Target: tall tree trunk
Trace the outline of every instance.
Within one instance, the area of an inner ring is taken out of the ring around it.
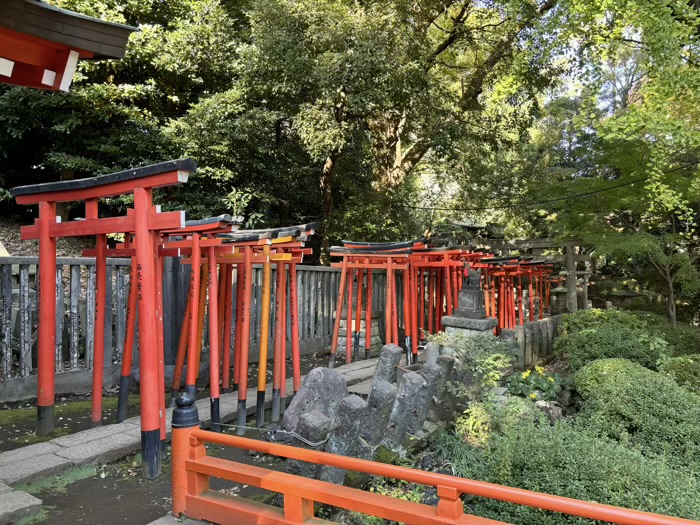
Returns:
[[[323,209],[322,223],[320,231],[321,243],[322,250],[326,251],[329,246],[327,232],[330,226],[330,222],[333,208],[332,189],[332,180],[334,167],[337,157],[337,152],[329,156],[324,163],[320,180],[320,186],[322,195]],[[324,255],[322,252],[321,256],[323,259]]]
[[[652,265],[666,284],[667,286],[667,292],[666,303],[669,322],[674,326],[676,325],[676,311],[674,287],[675,273],[671,271],[669,263],[662,265],[656,262],[649,252],[647,256]]]
[[[673,279],[667,279],[667,313],[669,321],[675,327],[677,323],[676,312],[675,298],[673,284]]]

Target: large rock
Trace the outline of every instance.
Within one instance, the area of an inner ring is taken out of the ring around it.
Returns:
[[[380,378],[390,383],[396,383],[396,369],[403,354],[403,351],[398,345],[388,344],[382,347],[379,359],[376,366],[374,377],[376,378]]]
[[[304,414],[316,410],[333,421],[340,402],[348,395],[348,389],[344,378],[340,373],[332,369],[322,367],[311,370],[307,375],[301,387],[284,413],[282,424],[284,429],[291,431],[296,428],[300,417]]]
[[[426,364],[432,364],[436,363],[437,359],[440,354],[440,345],[434,342],[430,342],[426,344],[424,351],[425,359]]]
[[[364,415],[364,419],[361,431],[361,437],[369,446],[374,447],[380,444],[385,432],[392,410],[398,390],[396,386],[380,378],[375,378],[368,400],[368,405],[367,410]]]
[[[391,447],[395,448],[403,446],[408,430],[408,426],[418,418],[419,413],[423,411],[423,407],[415,401],[423,398],[426,390],[430,388],[424,377],[417,372],[412,371],[405,373],[399,386],[395,402],[391,414],[384,441]]]
[[[436,387],[436,382],[442,371],[441,367],[436,364],[426,364],[422,368],[419,373],[425,379],[425,386],[417,391],[416,395],[413,399],[414,408],[408,414],[408,419],[406,429],[408,434],[415,435],[422,430]]]
[[[561,407],[555,402],[550,402],[542,400],[538,400],[535,404],[538,409],[545,414],[551,425],[553,425],[564,418],[563,412]]]
[[[325,415],[317,410],[302,414],[295,429],[292,444],[297,447],[315,450],[321,450],[325,444],[330,430],[331,420]],[[318,468],[317,464],[296,460],[289,459],[286,463],[285,468],[287,473],[303,476],[309,478],[315,478]]]
[[[376,378],[373,383],[371,391],[368,398],[368,407],[364,414],[364,419],[361,426],[361,430],[356,449],[356,456],[362,459],[372,460],[376,457],[377,450],[384,437],[396,397],[397,389],[396,385],[391,384],[380,378]]]
[[[436,361],[436,365],[440,368],[440,372],[436,380],[433,396],[428,408],[427,419],[434,422],[451,420],[455,410],[455,397],[450,390],[449,385],[452,378],[455,362],[454,358],[447,356],[439,356]]]
[[[333,429],[326,446],[326,452],[347,456],[354,456],[358,439],[364,420],[363,416],[367,409],[368,403],[357,395],[350,395],[341,401],[332,425]],[[345,470],[326,466],[322,466],[320,470],[319,479],[336,484],[342,484],[345,477]]]

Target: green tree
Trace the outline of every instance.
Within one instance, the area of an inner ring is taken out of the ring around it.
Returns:
[[[374,189],[390,194],[421,163],[452,156],[457,143],[469,138],[492,142],[504,138],[507,126],[520,125],[530,113],[529,96],[550,82],[548,47],[541,31],[532,31],[544,25],[555,2],[420,2],[350,2],[346,0],[264,0],[250,10],[251,40],[241,51],[241,81],[252,100],[279,113],[317,167],[323,202],[324,223],[331,221],[334,180],[343,157],[361,152],[362,168],[370,170]]]
[[[162,131],[162,126],[171,118],[179,116],[205,93],[222,89],[232,82],[236,42],[232,37],[236,23],[218,0],[178,0],[166,3],[146,0],[88,2],[83,0],[53,0],[53,4],[112,21],[138,26],[140,30],[131,37],[124,61],[81,62],[71,94],[50,93],[13,87],[0,87],[0,155],[3,159],[0,175],[0,186],[10,187],[18,184],[94,175],[159,161],[179,154]]]

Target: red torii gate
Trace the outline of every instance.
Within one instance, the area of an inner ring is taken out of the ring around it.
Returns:
[[[53,91],[69,91],[79,59],[123,58],[129,35],[137,29],[126,25],[110,23],[49,5],[37,0],[3,0],[0,4],[0,83]]]
[[[54,429],[55,373],[56,239],[62,237],[96,235],[96,328],[104,325],[106,281],[106,233],[134,233],[139,334],[142,457],[144,477],[152,479],[160,475],[161,451],[165,416],[160,390],[163,362],[158,316],[163,316],[156,290],[157,231],[184,227],[184,212],[160,212],[160,207],[153,205],[152,193],[154,188],[184,183],[197,166],[193,160],[183,159],[91,178],[40,184],[13,188],[11,192],[18,204],[39,205],[39,216],[34,225],[21,228],[22,240],[39,239],[39,307],[42,320],[39,326],[38,343],[38,383],[37,404],[38,432],[44,436]],[[104,333],[100,330],[95,330],[93,357],[93,424],[101,424],[102,380],[104,360]],[[99,218],[98,199],[131,193],[134,197],[134,212],[121,217]],[[62,223],[56,216],[56,203],[85,201],[85,220]]]

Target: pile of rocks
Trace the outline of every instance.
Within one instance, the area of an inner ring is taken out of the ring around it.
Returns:
[[[405,371],[397,384],[397,368],[404,351],[396,345],[385,345],[382,349],[367,399],[349,393],[344,379],[336,370],[320,367],[309,372],[302,386],[285,412],[282,424],[285,431],[293,433],[292,443],[297,446],[370,460],[375,459],[380,447],[396,450],[423,439],[442,422],[450,421],[454,414],[454,406],[447,391],[447,383],[451,378],[455,363],[454,357],[438,355],[437,346],[432,346],[425,352],[426,360],[419,371]],[[290,460],[287,466],[288,472],[335,483],[344,483],[345,470]]]

